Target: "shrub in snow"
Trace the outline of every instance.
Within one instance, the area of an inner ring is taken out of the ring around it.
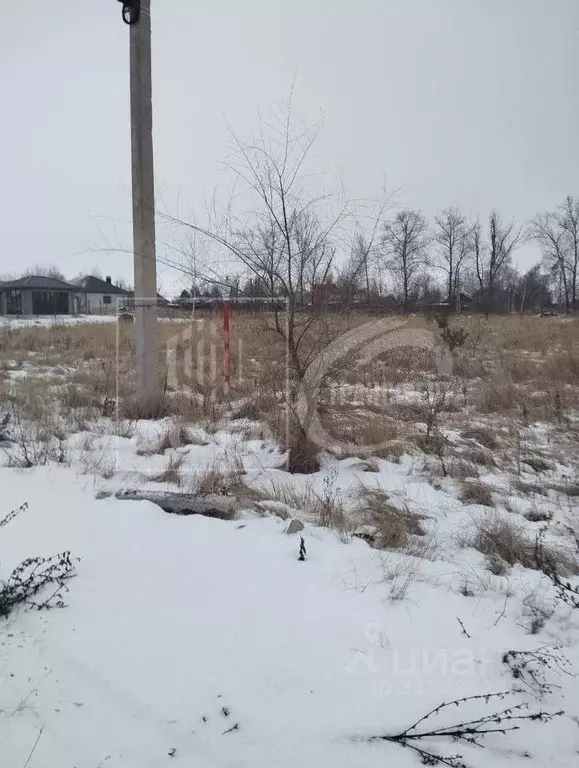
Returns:
[[[392,549],[405,548],[409,546],[414,536],[424,536],[425,532],[422,524],[423,516],[413,513],[406,504],[401,510],[390,502],[388,493],[379,488],[368,488],[362,486],[359,493],[361,501],[359,511],[361,516],[374,530],[372,545],[381,549]]]
[[[499,576],[505,576],[509,569],[509,566],[497,552],[493,552],[486,557],[486,566],[489,571],[494,575]]]
[[[411,749],[419,756],[423,765],[435,766],[440,764],[454,768],[470,768],[461,754],[445,755],[433,751],[427,744],[439,739],[481,747],[486,736],[494,734],[505,734],[518,730],[525,721],[540,722],[548,722],[555,717],[563,715],[563,711],[551,713],[541,711],[531,712],[527,703],[521,703],[474,717],[470,705],[477,703],[483,703],[487,705],[492,701],[502,701],[507,697],[521,692],[517,691],[502,692],[472,696],[445,702],[428,712],[411,726],[396,734],[373,736],[369,741],[387,741]],[[450,709],[457,708],[464,711],[468,706],[468,713],[464,718],[460,718],[448,725],[437,725],[433,722],[440,715],[446,715]]]
[[[0,442],[9,440],[7,431],[10,419],[10,414],[6,413],[3,417],[0,418]]]
[[[546,529],[543,529],[537,536],[535,544],[535,558],[537,563],[537,567],[549,578],[555,590],[556,598],[564,604],[573,608],[579,608],[579,587],[571,585],[571,582],[562,578],[562,572],[572,570],[576,573],[579,569],[576,561],[570,564],[575,568],[571,568],[568,561],[563,564],[564,568],[562,568],[561,559],[556,551],[546,545],[544,540]]]
[[[43,609],[64,606],[63,596],[67,588],[67,581],[75,575],[75,570],[69,550],[46,558],[40,557],[28,558],[15,568],[5,582],[0,582],[0,618],[8,616],[17,605],[32,605],[39,609]],[[21,512],[27,509],[26,503],[8,513],[0,522],[0,530]]]
[[[452,351],[464,345],[469,337],[469,333],[464,328],[458,327],[450,327],[449,322],[449,315],[440,314],[436,316],[436,321],[441,332],[441,336],[444,341]]]
[[[461,501],[466,504],[477,504],[483,506],[493,507],[494,505],[493,497],[491,491],[487,486],[480,482],[471,480],[463,482],[461,495],[460,496]]]
[[[548,681],[547,677],[549,673],[569,675],[570,662],[562,652],[560,646],[554,645],[545,645],[534,651],[530,650],[524,651],[510,650],[504,654],[502,661],[508,668],[518,686],[523,686],[532,694],[538,698],[542,698],[546,694],[552,693],[554,689],[560,687]]]
[[[563,574],[567,574],[576,570],[577,565],[569,551],[544,543],[545,529],[534,537],[530,536],[524,523],[512,520],[494,512],[488,512],[480,517],[476,523],[474,536],[470,544],[489,558],[500,559],[509,565],[519,564],[530,569],[541,570],[554,582]]]

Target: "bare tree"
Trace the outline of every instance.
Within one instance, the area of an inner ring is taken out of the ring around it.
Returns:
[[[371,293],[372,273],[373,269],[377,266],[380,255],[381,243],[381,229],[386,212],[393,206],[392,202],[396,191],[388,190],[385,181],[380,190],[369,204],[364,206],[365,210],[356,220],[356,224],[349,261],[343,276],[352,290],[359,289],[361,281],[367,297]]]
[[[566,234],[556,214],[547,212],[536,216],[529,222],[529,236],[539,244],[545,265],[554,279],[561,284],[566,310],[570,308],[571,295],[568,283],[567,256],[567,247]]]
[[[434,261],[436,267],[445,274],[446,296],[449,307],[454,307],[457,295],[460,289],[460,270],[468,252],[468,246],[469,242],[466,221],[464,216],[457,207],[451,207],[443,210],[435,217],[432,237]]]
[[[25,270],[24,275],[27,276],[31,275],[49,277],[66,283],[66,278],[61,270],[54,265],[40,265],[38,264]]]
[[[263,288],[265,295],[272,300],[274,329],[286,342],[294,373],[301,379],[315,353],[315,348],[304,342],[316,318],[315,303],[316,288],[326,281],[335,255],[338,226],[346,214],[345,204],[336,213],[332,208],[333,196],[311,189],[311,176],[306,168],[311,150],[321,128],[321,124],[311,128],[295,122],[292,113],[292,93],[286,111],[272,124],[261,121],[256,135],[248,142],[242,142],[232,130],[233,152],[225,166],[236,176],[236,188],[221,222],[203,226],[161,214],[165,220],[182,225],[204,236],[235,262],[235,269],[246,282],[249,278]],[[287,318],[280,315],[279,298],[287,299]],[[311,305],[311,311],[303,312],[305,304]]]
[[[523,230],[513,222],[504,223],[501,216],[497,211],[492,210],[488,220],[487,241],[485,243],[483,228],[478,219],[470,227],[470,249],[472,254],[481,300],[487,314],[495,305],[497,290],[500,286],[502,276],[510,265],[513,252],[523,240]]]
[[[115,280],[115,285],[125,291],[128,292],[133,290],[133,288],[132,284],[123,277],[119,277],[119,278]]]
[[[577,287],[579,268],[579,198],[575,198],[568,196],[559,208],[558,221],[565,234],[565,250],[566,254],[565,263],[565,269],[568,275],[568,281],[570,292],[570,302],[573,309],[577,309]]]
[[[517,275],[515,288],[514,303],[521,313],[527,310],[540,311],[551,304],[552,298],[549,286],[550,279],[549,275],[541,272],[540,265],[536,264],[529,269],[524,275]]]
[[[429,242],[428,223],[426,219],[420,212],[408,209],[399,212],[392,220],[385,223],[382,241],[385,264],[394,276],[401,288],[403,307],[405,311],[409,311],[412,292],[421,269],[425,268],[427,261],[427,247]]]

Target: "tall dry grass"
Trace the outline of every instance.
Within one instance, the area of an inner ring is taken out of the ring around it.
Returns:
[[[548,422],[563,431],[571,429],[571,417],[579,408],[579,318],[568,319],[509,316],[497,317],[459,316],[451,324],[466,331],[466,341],[454,355],[453,390],[440,409],[424,395],[440,387],[433,358],[427,351],[400,346],[359,367],[359,360],[346,358],[328,374],[320,393],[322,422],[338,439],[362,447],[388,444],[376,453],[395,461],[405,452],[440,452],[441,440],[422,438],[447,426],[465,432],[465,448],[472,452],[463,458],[476,462],[512,446],[495,428],[501,422],[507,434],[538,420]],[[234,313],[231,330],[232,374],[230,390],[225,390],[223,378],[223,348],[218,317],[166,318],[158,324],[159,350],[158,373],[163,392],[159,414],[178,416],[182,421],[207,424],[209,429],[235,415],[263,422],[279,435],[280,445],[285,439],[286,357],[283,339],[274,330],[271,316]],[[118,406],[122,417],[139,418],[134,399],[134,326],[88,323],[84,325],[0,328],[0,411],[15,408],[32,421],[43,421],[46,411],[57,412],[74,430],[97,419],[113,417]],[[371,318],[360,312],[324,316],[305,336],[304,356],[353,326]],[[295,439],[296,466],[306,463],[316,469],[315,450]],[[413,317],[408,322],[415,327],[427,327],[436,333],[440,329],[425,318]],[[166,352],[175,348],[175,367]],[[478,436],[468,431],[475,418]],[[489,443],[489,432],[496,437]],[[307,452],[307,462],[300,461]]]

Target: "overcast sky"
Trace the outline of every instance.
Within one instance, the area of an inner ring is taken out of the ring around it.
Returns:
[[[272,103],[284,99],[297,72],[295,106],[306,121],[317,121],[323,109],[325,125],[315,152],[321,169],[340,168],[351,197],[370,197],[386,174],[390,185],[400,188],[398,201],[432,215],[441,207],[458,204],[468,213],[486,214],[493,205],[521,222],[538,211],[555,206],[567,193],[579,194],[579,0],[152,0],[155,156],[157,191],[168,204],[200,208],[215,186],[227,183],[219,164],[227,154],[228,136],[223,114],[242,137],[256,127],[258,109],[265,114]],[[103,274],[132,279],[131,256],[94,252],[110,241],[130,246],[130,177],[128,91],[128,31],[121,21],[118,0],[0,0],[0,156],[0,274],[14,273],[38,263],[57,264],[69,278],[99,264]],[[528,245],[517,257],[525,265],[536,255]],[[161,266],[160,282],[167,286],[175,277]]]

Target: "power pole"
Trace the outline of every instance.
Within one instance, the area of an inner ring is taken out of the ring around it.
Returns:
[[[124,22],[129,25],[130,43],[130,96],[132,175],[135,322],[136,394],[138,408],[144,417],[155,415],[160,401],[160,391],[157,364],[157,290],[155,236],[155,212],[152,120],[151,24],[150,9],[151,0],[119,0],[123,5],[122,13]]]

